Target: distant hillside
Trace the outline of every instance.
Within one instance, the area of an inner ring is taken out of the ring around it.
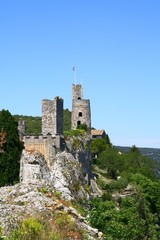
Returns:
[[[15,115],[14,114],[14,119],[15,117],[16,121],[23,120],[25,120],[26,124],[26,135],[37,135],[41,134],[41,117],[37,116],[35,117],[31,116]],[[71,126],[71,111],[70,111],[67,109],[65,109],[64,112],[64,131],[70,130]]]
[[[160,149],[156,148],[137,148],[141,151],[140,152],[142,155],[150,157],[150,158],[160,162]],[[115,149],[116,147],[119,151],[123,152],[127,152],[132,148],[130,147],[125,147],[119,146],[115,146]]]

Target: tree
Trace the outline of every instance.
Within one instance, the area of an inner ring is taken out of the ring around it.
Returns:
[[[23,144],[20,142],[17,128],[18,124],[15,120],[14,118],[8,110],[2,110],[0,113],[0,130],[2,130],[3,129],[6,133],[6,142],[4,152],[0,152],[0,186],[2,186],[12,184],[17,181],[18,181],[19,177],[20,159],[21,153],[23,148]]]
[[[119,154],[116,149],[107,147],[105,151],[102,151],[98,158],[96,162],[98,166],[102,169],[106,169],[107,171],[107,176],[110,177],[114,179],[116,179],[119,174],[123,171],[124,167],[124,163],[122,158]]]
[[[101,153],[109,148],[112,148],[112,144],[111,143],[108,135],[106,135],[106,137],[102,139],[101,138],[93,139],[92,142],[91,149],[92,155],[96,156],[95,155],[99,156]]]

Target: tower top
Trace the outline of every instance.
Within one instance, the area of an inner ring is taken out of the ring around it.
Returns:
[[[77,99],[75,100],[79,99],[83,99],[83,88],[81,84],[72,84],[72,99]]]

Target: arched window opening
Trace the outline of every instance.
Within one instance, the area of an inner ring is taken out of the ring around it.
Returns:
[[[82,100],[80,99],[82,98],[78,97],[79,100]]]
[[[82,112],[79,112],[78,116],[79,114],[79,117],[82,117]]]

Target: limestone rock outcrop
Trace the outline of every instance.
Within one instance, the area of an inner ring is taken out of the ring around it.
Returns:
[[[51,185],[57,191],[61,193],[64,199],[69,200],[75,200],[80,201],[85,203],[86,201],[90,199],[91,195],[98,196],[102,194],[97,187],[96,182],[90,186],[88,184],[88,175],[84,173],[82,165],[79,159],[75,158],[74,155],[65,151],[60,153],[57,153],[53,161],[52,165],[48,167],[47,163],[42,155],[38,151],[30,152],[23,150],[20,163],[20,181],[23,183],[29,183],[33,181],[42,179],[46,181],[46,183]]]
[[[53,164],[50,170],[51,170],[51,183],[54,187],[56,190],[61,192],[63,197],[68,200],[79,200],[84,201],[89,199],[90,195],[89,196],[90,190],[87,183],[89,183],[85,179],[82,173],[82,168],[80,163],[76,160],[72,154],[66,152],[62,152],[62,153],[57,154]]]
[[[36,179],[26,183],[20,183],[13,186],[1,187],[0,190],[0,226],[3,232],[3,236],[9,236],[11,231],[11,230],[18,229],[20,222],[27,218],[32,217],[37,217],[41,215],[45,216],[48,223],[52,224],[53,218],[57,213],[59,217],[65,215],[75,223],[80,232],[84,232],[88,239],[93,240],[98,238],[98,230],[91,227],[86,223],[86,219],[79,214],[76,209],[69,205],[64,200],[60,198],[55,189],[48,184],[43,180],[38,180]],[[76,239],[74,238],[68,238],[71,239]]]
[[[46,161],[45,161],[44,157],[40,152],[36,151],[29,151],[23,150],[20,161],[20,182],[22,182],[26,183],[36,179],[45,179],[49,184],[50,180],[50,173],[49,168]]]

